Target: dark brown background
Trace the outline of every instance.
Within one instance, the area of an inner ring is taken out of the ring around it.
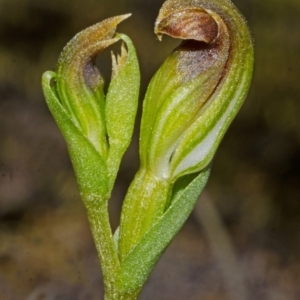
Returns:
[[[300,300],[300,101],[300,4],[299,0],[234,0],[247,19],[255,40],[256,61],[253,83],[248,99],[223,141],[216,155],[210,181],[195,211],[162,258],[144,288],[141,299],[232,300],[254,299],[269,300]],[[102,279],[93,243],[64,142],[45,104],[40,85],[42,71],[54,68],[60,51],[73,35],[84,28],[112,15],[132,12],[133,16],[119,27],[119,31],[127,34],[134,40],[140,61],[142,80],[141,100],[150,77],[178,42],[167,38],[160,44],[153,33],[153,25],[162,1],[151,0],[50,0],[0,0],[0,300],[20,299],[37,300],[45,299],[86,300],[102,299]],[[117,226],[121,202],[128,185],[138,166],[137,143],[137,129],[132,145],[126,156],[120,172],[111,205],[113,228]],[[110,65],[109,50],[98,61],[102,73],[109,79]],[[214,219],[217,210],[220,218]]]

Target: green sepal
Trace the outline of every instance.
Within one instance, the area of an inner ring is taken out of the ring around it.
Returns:
[[[176,189],[176,192],[170,206],[159,220],[155,222],[151,228],[146,233],[137,245],[124,260],[121,265],[116,282],[118,288],[122,294],[131,294],[140,290],[163,252],[183,225],[186,220],[192,211],[194,206],[206,184],[210,173],[210,166],[201,171],[199,175],[186,186],[187,182],[184,180],[180,182]]]
[[[108,135],[109,149],[107,163],[110,175],[111,186],[112,186],[116,176],[122,156],[128,147],[130,143],[132,136],[138,104],[140,80],[140,74],[138,61],[135,49],[131,40],[129,37],[123,34],[116,34],[114,38],[123,40],[127,47],[127,51],[122,44],[122,49],[121,56],[118,57],[118,61],[113,55],[113,70],[112,79],[107,92],[105,108],[105,114],[107,134]]]
[[[108,196],[108,174],[106,164],[103,158],[88,139],[74,123],[72,119],[61,104],[57,96],[55,89],[52,85],[53,82],[55,85],[56,72],[48,71],[42,75],[42,85],[47,104],[57,124],[65,139],[78,182],[81,194],[86,201],[92,201],[96,199],[99,201],[99,195],[103,195],[103,202]]]

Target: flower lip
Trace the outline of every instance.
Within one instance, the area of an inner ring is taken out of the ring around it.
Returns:
[[[218,34],[218,24],[210,14],[205,10],[201,8],[191,8],[189,9],[175,11],[162,18],[158,18],[155,25],[155,32],[160,40],[163,34],[166,34],[172,37],[187,40],[191,40],[202,41],[209,44],[213,42],[217,38]]]

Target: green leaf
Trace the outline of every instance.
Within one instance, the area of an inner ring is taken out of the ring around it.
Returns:
[[[61,104],[52,85],[56,79],[56,73],[54,72],[48,71],[43,74],[42,81],[42,85],[47,104],[56,122],[66,141],[81,192],[83,196],[82,198],[88,201],[92,201],[99,198],[99,195],[103,196],[103,202],[107,196],[108,191],[107,186],[107,169],[105,161],[100,154],[95,148],[91,142],[74,123],[72,119]]]
[[[141,289],[162,253],[182,226],[192,211],[194,206],[206,184],[210,173],[210,167],[207,167],[191,182],[184,188],[186,182],[182,181],[177,188],[177,191],[171,205],[163,215],[145,234],[141,240],[128,256],[123,260],[116,283],[120,292],[129,294]]]

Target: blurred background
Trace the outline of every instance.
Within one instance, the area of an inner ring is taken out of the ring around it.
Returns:
[[[159,299],[220,300],[262,299],[267,300],[300,300],[300,84],[300,0],[235,0],[234,2],[247,19],[255,41],[256,62],[253,83],[247,101],[226,135],[215,157],[210,180],[195,210],[159,262],[141,294],[141,300]],[[54,0],[50,1],[30,0],[0,0],[0,300],[25,300],[59,299],[70,300],[103,299],[101,274],[87,220],[64,142],[46,106],[40,85],[41,75],[45,70],[54,69],[62,48],[77,32],[107,17],[132,12],[133,16],[118,27],[119,32],[124,32],[132,38],[139,56],[142,79],[141,100],[151,76],[179,41],[166,38],[160,43],[153,33],[154,22],[163,0]],[[138,123],[132,144],[125,156],[110,205],[112,227],[117,228],[122,200],[128,186],[138,167]],[[98,60],[98,64],[108,83],[110,76],[110,48]]]

